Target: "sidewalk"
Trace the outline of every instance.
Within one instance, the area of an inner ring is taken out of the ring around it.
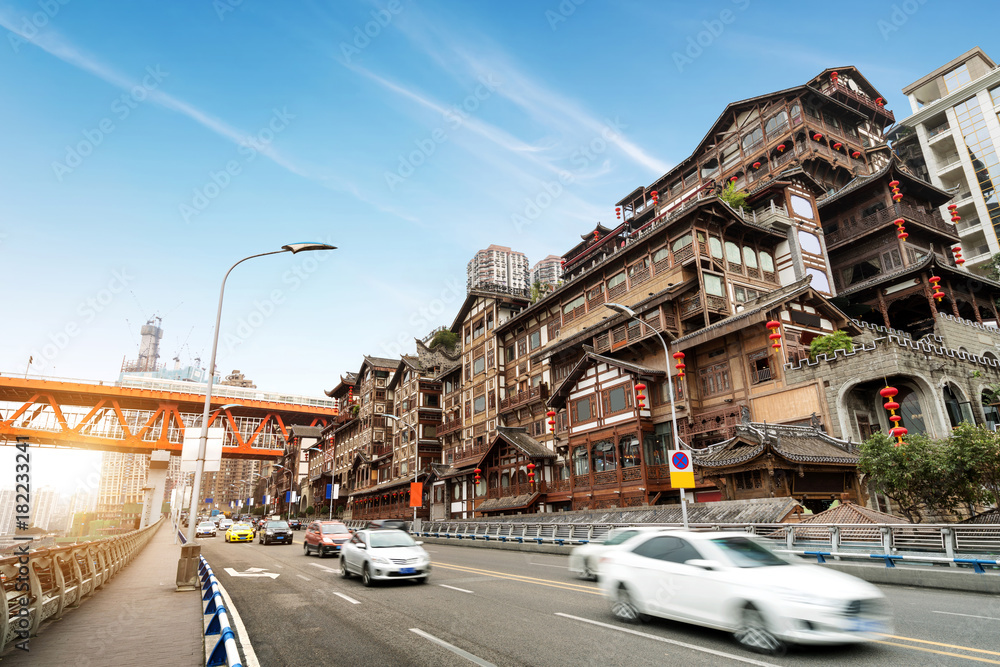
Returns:
[[[205,662],[201,596],[196,592],[175,592],[175,583],[180,547],[174,544],[170,521],[165,521],[151,540],[135,559],[76,609],[67,610],[61,620],[43,624],[40,635],[30,638],[30,652],[11,650],[0,662],[2,666],[72,665],[76,667],[112,667],[141,664],[150,667],[201,667]]]

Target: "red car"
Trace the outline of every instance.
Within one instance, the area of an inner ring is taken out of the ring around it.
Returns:
[[[314,521],[309,524],[304,535],[304,553],[307,557],[311,553],[315,553],[321,557],[331,553],[339,553],[344,543],[351,539],[352,535],[346,525],[341,522],[328,520],[324,521]]]

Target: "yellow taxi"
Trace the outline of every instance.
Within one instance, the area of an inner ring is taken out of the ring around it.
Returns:
[[[252,526],[248,523],[233,523],[226,531],[224,538],[226,542],[252,542],[254,538],[254,532]]]

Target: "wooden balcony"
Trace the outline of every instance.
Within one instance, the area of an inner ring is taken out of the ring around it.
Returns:
[[[501,400],[500,405],[500,410],[502,411],[531,403],[538,400],[545,401],[549,396],[548,384],[542,383],[536,386],[509,396]]]
[[[883,114],[889,119],[890,123],[895,123],[895,118],[893,112],[882,106],[877,105],[874,100],[852,89],[844,82],[838,80],[837,83],[831,81],[827,81],[820,90],[825,93],[832,96],[839,95],[861,104],[869,109]]]
[[[446,420],[441,422],[437,429],[438,436],[442,436],[453,432],[462,428],[462,419],[452,419],[450,420]]]
[[[690,416],[691,425],[680,419],[679,435],[690,445],[693,439],[712,433],[716,433],[719,440],[726,439],[734,436],[736,425],[741,423],[741,410],[744,404],[730,404],[723,408],[697,413]]]
[[[465,463],[469,463],[482,457],[489,447],[489,443],[483,443],[482,445],[470,446],[454,450],[453,455],[453,460],[452,465],[457,467]]]
[[[712,295],[697,293],[680,301],[680,309],[681,319],[686,319],[702,312],[706,306],[709,312],[714,313],[728,315],[729,310],[726,298]]]
[[[853,223],[849,220],[841,220],[836,230],[825,233],[828,250],[833,250],[846,244],[877,229],[895,229],[892,224],[894,220],[901,217],[906,221],[937,231],[952,237],[952,241],[957,242],[958,234],[955,226],[934,215],[929,214],[922,210],[912,206],[900,203],[881,210],[859,219]]]
[[[594,337],[593,342],[595,352],[599,353],[616,350],[624,346],[655,335],[655,331],[663,331],[661,315],[659,311],[644,315],[645,324],[641,325],[634,320],[630,320],[609,331],[603,333]],[[667,319],[668,329],[676,330],[676,325],[673,316],[668,314]]]

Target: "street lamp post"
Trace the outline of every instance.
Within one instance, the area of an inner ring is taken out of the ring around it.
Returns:
[[[374,415],[389,419],[397,423],[401,423],[413,431],[413,440],[415,452],[414,461],[414,483],[417,483],[419,470],[419,445],[417,431],[414,425],[404,422],[396,416],[382,413]],[[411,526],[411,531],[416,529],[417,513],[417,506],[413,505],[413,522]]]
[[[632,319],[653,330],[663,347],[665,358],[665,369],[668,382],[668,391],[670,396],[671,416],[671,428],[675,450],[681,450],[676,419],[675,399],[669,360],[670,356],[668,344],[659,331],[647,324],[629,307],[615,303],[606,303],[605,306]],[[686,494],[683,486],[680,490],[680,498],[682,510],[682,518],[684,529],[689,528],[686,504]]]
[[[188,516],[194,517],[197,513],[198,501],[201,494],[200,486],[204,470],[212,392],[221,320],[224,293],[226,282],[233,269],[240,264],[252,258],[288,252],[295,254],[302,251],[325,250],[337,249],[331,245],[320,243],[296,243],[283,246],[280,250],[252,255],[240,260],[231,266],[225,275],[221,285],[211,353],[209,365],[205,399],[203,411],[201,432],[199,440],[198,453],[195,470],[191,503]],[[187,540],[190,542],[195,540],[196,530],[195,520],[189,521]]]

